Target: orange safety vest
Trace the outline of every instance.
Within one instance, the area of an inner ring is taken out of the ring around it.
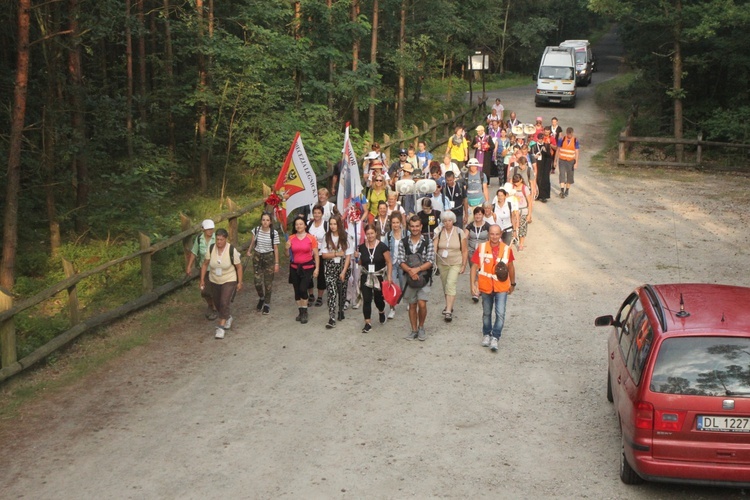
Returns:
[[[479,254],[479,259],[480,263],[478,275],[479,292],[484,293],[491,293],[495,292],[500,293],[510,291],[510,273],[506,281],[499,281],[496,276],[495,271],[495,266],[501,261],[508,263],[509,253],[510,248],[501,241],[497,259],[493,255],[491,245],[489,241],[481,244],[476,250]]]
[[[576,142],[576,138],[572,137],[568,140],[567,136],[563,138],[561,146],[558,147],[558,156],[560,160],[573,161],[576,157],[576,150],[575,146]]]

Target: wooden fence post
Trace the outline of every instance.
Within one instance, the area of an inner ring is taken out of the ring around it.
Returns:
[[[152,259],[150,251],[149,253],[142,254],[140,258],[141,262],[142,286],[142,291],[145,293],[150,293],[153,289],[153,279],[151,261]],[[150,238],[142,232],[139,232],[139,242],[141,250],[148,250],[151,245]]]
[[[12,317],[0,323],[0,368],[4,368],[12,365],[17,362],[16,341],[14,318]],[[0,312],[6,311],[12,308],[13,304],[13,299],[11,293],[0,287]]]
[[[431,118],[431,123],[433,127],[430,140],[431,140],[431,144],[434,144],[437,140],[437,126],[436,128],[437,119],[434,117]]]
[[[77,295],[77,285],[73,285],[67,289],[68,293],[68,301],[71,327],[76,326],[80,321],[80,310]],[[73,264],[69,261],[63,258],[62,262],[66,278],[70,278],[76,274]]]
[[[620,133],[618,144],[618,162],[624,162],[626,159],[626,142],[621,139],[627,137],[627,128]]]
[[[236,247],[238,247],[238,217],[233,217],[229,219],[228,224],[229,242]],[[229,198],[227,198],[227,205],[230,212],[234,212],[238,210],[239,207]]]
[[[701,144],[703,136],[702,132],[699,132],[697,137],[698,145],[697,143],[696,156],[696,165],[700,167],[702,159],[702,146]]]
[[[420,130],[416,125],[412,125],[412,130],[415,136],[416,136],[413,140],[413,146],[415,150],[418,150],[418,145]]]
[[[183,239],[183,250],[185,262],[186,267],[189,260],[190,253],[192,249],[193,235],[187,236]],[[192,226],[191,219],[180,212],[181,230],[186,231]],[[199,267],[203,264],[199,262]]]

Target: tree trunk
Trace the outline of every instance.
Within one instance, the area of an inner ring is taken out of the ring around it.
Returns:
[[[132,114],[133,98],[133,63],[132,38],[130,22],[131,12],[131,0],[125,0],[126,19],[125,17],[126,64],[126,137],[128,157],[132,158],[134,153],[133,150],[133,118]]]
[[[85,215],[89,192],[89,180],[87,154],[87,140],[85,114],[85,91],[83,81],[83,75],[80,50],[80,34],[78,20],[78,0],[68,0],[71,42],[68,54],[68,66],[71,83],[70,97],[72,113],[72,121],[73,137],[77,147],[72,159],[72,169],[75,175],[76,199],[75,226],[76,232],[80,235],[86,232],[88,225]]]
[[[147,81],[146,60],[146,33],[144,11],[144,0],[136,0],[136,7],[138,27],[138,46],[139,78],[138,82],[139,86],[138,107],[141,121],[144,126],[147,122],[147,98],[146,96],[147,92],[146,79]]]
[[[511,4],[511,0],[507,0],[506,10],[504,19],[503,28],[501,36],[500,61],[500,74],[503,75],[505,71],[504,64],[506,49],[506,43],[507,33],[509,14]]]
[[[206,192],[208,188],[208,174],[207,121],[208,109],[205,99],[208,77],[205,57],[203,52],[204,24],[204,7],[203,0],[196,0],[196,8],[198,16],[198,33],[199,43],[198,68],[199,74],[198,91],[200,98],[198,103],[199,115],[197,130],[199,138],[200,159],[199,168],[200,187],[202,192]]]
[[[174,90],[173,55],[170,20],[170,0],[163,0],[164,16],[165,60],[165,69],[167,77],[167,106],[168,110],[167,115],[169,142],[169,149],[171,158],[174,159],[176,151],[175,123],[171,108],[172,106],[172,98]]]
[[[360,39],[357,35],[353,40],[352,57],[352,70],[355,75],[357,70],[360,48]],[[357,92],[355,91],[352,102],[352,125],[355,129],[359,129],[359,120],[358,97]],[[351,11],[351,20],[354,25],[358,20],[360,9],[359,0],[352,0]]]
[[[682,77],[683,67],[681,51],[682,23],[682,4],[681,0],[677,0],[675,6],[677,20],[674,29],[673,79],[674,125],[674,137],[677,139],[683,139],[683,110],[682,101],[683,97],[682,82]],[[680,144],[675,144],[676,162],[683,162],[684,154],[684,145]]]
[[[0,269],[0,286],[12,291],[15,281],[15,265],[17,250],[18,228],[18,213],[21,166],[21,152],[25,119],[26,103],[30,61],[29,50],[30,14],[31,0],[18,0],[18,6],[17,63],[8,158],[7,189],[3,233],[3,248],[2,265]]]
[[[327,103],[329,112],[333,112],[334,106],[334,96],[333,89],[334,85],[335,68],[336,66],[332,54],[329,58],[329,82],[330,86],[327,95]],[[328,25],[329,33],[333,31],[332,1],[333,0],[327,0],[328,16]]]
[[[372,32],[371,37],[371,57],[370,61],[374,69],[377,62],[378,30],[379,5],[377,0],[373,0]],[[375,134],[375,102],[377,89],[375,84],[370,88],[370,101],[368,113],[368,130],[371,140],[374,140]]]
[[[405,93],[405,71],[402,62],[399,69],[398,83],[397,112],[396,129],[401,131],[403,127],[404,115]],[[405,35],[406,13],[406,7],[407,0],[402,0],[400,22],[399,49],[400,56],[402,61],[404,57],[406,40]]]

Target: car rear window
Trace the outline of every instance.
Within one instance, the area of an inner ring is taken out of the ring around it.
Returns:
[[[652,391],[661,393],[714,396],[741,396],[750,397],[750,338],[720,337],[683,337],[666,339],[661,345],[654,367],[650,385]]]

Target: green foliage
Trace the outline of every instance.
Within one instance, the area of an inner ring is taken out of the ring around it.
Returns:
[[[724,109],[715,109],[702,123],[706,140],[712,140],[742,143],[746,143],[750,142],[750,104],[736,108]]]

